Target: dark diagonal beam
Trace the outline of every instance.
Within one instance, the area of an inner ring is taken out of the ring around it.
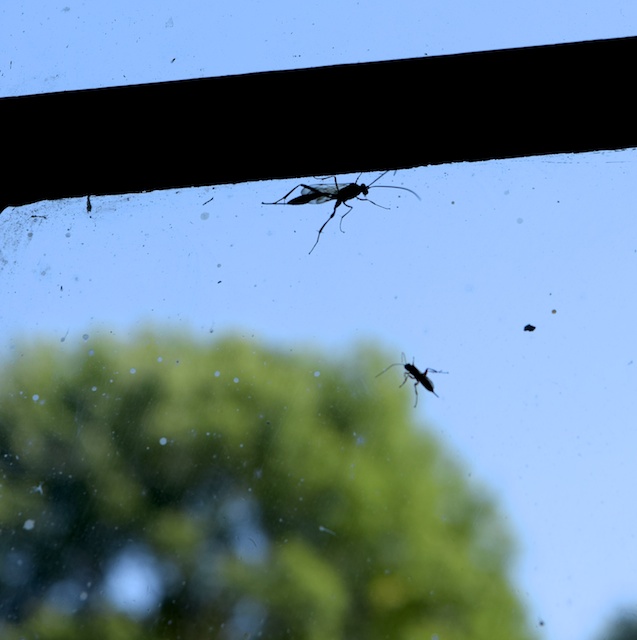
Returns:
[[[637,60],[637,38],[620,39],[255,74],[0,99],[0,120],[5,130],[0,207],[75,196],[111,194],[297,176],[316,175],[545,154],[637,147],[632,70]]]

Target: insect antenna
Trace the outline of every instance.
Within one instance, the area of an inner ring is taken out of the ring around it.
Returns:
[[[375,184],[378,180],[385,176],[389,171],[390,170],[386,170],[378,176],[372,182],[367,185],[368,188]],[[360,178],[360,174],[358,179],[357,177],[357,183]]]
[[[416,196],[418,200],[421,200],[420,196],[414,191],[410,189],[403,187],[391,185],[375,185],[375,183],[387,174],[390,170],[387,170],[381,174],[366,186],[368,189],[374,186],[374,188],[390,188],[403,190],[411,193]],[[384,206],[380,208],[385,208]]]
[[[420,196],[414,191],[410,189],[404,187],[388,185],[375,185],[374,188],[390,188],[403,190],[411,193],[415,196],[416,196],[418,200],[421,200]],[[371,184],[367,186],[369,189],[372,185]]]
[[[404,363],[393,363],[387,367],[374,377],[378,377],[386,372],[391,368],[395,366],[404,366]]]

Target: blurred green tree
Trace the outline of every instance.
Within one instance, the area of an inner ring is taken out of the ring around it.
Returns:
[[[520,603],[507,577],[512,547],[489,498],[468,487],[461,469],[443,452],[430,433],[414,425],[411,394],[398,390],[391,377],[373,378],[388,362],[372,349],[360,349],[344,362],[335,362],[319,354],[258,348],[240,339],[227,338],[207,347],[179,336],[161,339],[149,332],[131,344],[101,341],[68,354],[68,345],[43,344],[20,351],[3,369],[0,411],[0,563],[0,636],[5,639],[199,639],[204,638],[385,639],[460,638],[510,640],[531,638]]]
[[[599,636],[600,640],[637,640],[637,609],[626,609],[619,613],[605,631]]]

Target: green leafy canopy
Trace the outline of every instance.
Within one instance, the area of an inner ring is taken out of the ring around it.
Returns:
[[[512,548],[491,500],[466,484],[466,475],[428,431],[415,424],[409,387],[398,389],[398,374],[374,378],[388,360],[371,347],[359,348],[341,362],[309,350],[276,350],[230,336],[207,345],[182,337],[146,333],[131,343],[92,340],[74,352],[46,342],[23,352],[3,367],[0,411],[1,485],[0,490],[0,609],[2,638],[170,638],[419,639],[427,638],[525,639],[530,637],[521,606],[507,576]]]

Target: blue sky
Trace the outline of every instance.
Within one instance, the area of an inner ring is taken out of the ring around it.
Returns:
[[[378,183],[415,189],[422,201],[402,191],[379,189],[369,194],[389,211],[358,201],[339,232],[337,219],[328,224],[314,253],[307,255],[331,205],[266,207],[297,183],[290,181],[94,198],[90,217],[82,200],[39,203],[0,214],[1,332],[5,353],[17,336],[53,335],[64,349],[112,333],[124,339],[149,323],[185,328],[201,338],[239,329],[248,340],[323,347],[338,358],[357,342],[374,341],[399,361],[402,350],[419,365],[451,372],[435,379],[439,399],[423,394],[415,414],[466,463],[469,481],[495,495],[520,547],[513,575],[533,621],[542,620],[541,637],[557,640],[591,638],[620,605],[637,608],[637,509],[633,501],[636,479],[637,354],[635,284],[637,269],[635,150],[419,168],[386,176]],[[606,0],[579,2],[449,2],[324,3],[242,2],[221,6],[205,2],[6,2],[0,9],[0,96],[290,68],[636,35],[637,4]],[[397,372],[368,382],[370,389],[402,380]],[[300,132],[285,131],[281,143],[302,143]],[[344,126],[356,121],[343,99]],[[359,87],[372,99],[382,87]],[[527,322],[538,328],[532,333],[522,331]]]

